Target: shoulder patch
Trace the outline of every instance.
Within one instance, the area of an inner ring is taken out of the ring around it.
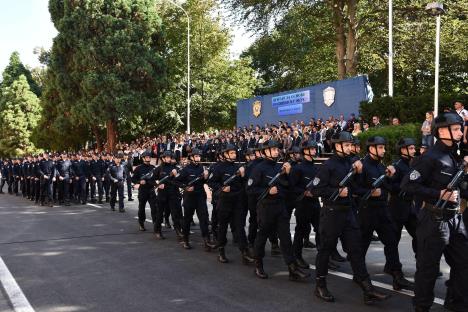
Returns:
[[[315,177],[313,181],[313,185],[316,186],[320,183],[320,178],[316,177]]]
[[[251,186],[253,182],[253,179],[249,178],[251,179],[248,179],[248,186]]]
[[[418,177],[419,179],[421,175],[420,174],[417,170],[413,170],[410,174],[410,180],[413,181],[418,179]]]

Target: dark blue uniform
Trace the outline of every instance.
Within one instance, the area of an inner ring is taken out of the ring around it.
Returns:
[[[49,204],[52,204],[52,180],[55,176],[55,165],[52,160],[48,159],[49,160],[43,159],[39,164],[38,172],[40,176],[41,194],[41,205],[45,205],[46,197]]]
[[[58,200],[60,204],[64,203],[69,206],[70,202],[70,195],[71,173],[71,166],[72,164],[70,160],[66,159],[66,160],[61,159],[57,161],[57,167],[56,165],[58,184],[57,183],[58,191]]]
[[[124,213],[124,203],[123,199],[124,195],[124,183],[126,180],[126,174],[125,169],[123,164],[112,164],[108,169],[108,176],[111,184],[111,188],[110,192],[111,192],[110,202],[111,210],[115,210],[115,206],[117,199],[117,192],[119,197],[118,202],[119,200],[119,211]]]
[[[150,206],[152,219],[155,233],[161,233],[162,213],[158,211],[157,203],[156,198],[156,193],[154,188],[156,183],[156,177],[154,174],[155,166],[148,164],[141,164],[136,167],[132,177],[132,182],[135,184],[140,184],[138,191],[138,217],[140,226],[143,227],[146,219],[146,214],[145,209],[147,201]],[[140,183],[141,179],[145,181],[145,184],[141,185]],[[143,177],[148,176],[145,178]]]
[[[417,238],[416,281],[414,304],[420,308],[429,309],[434,299],[434,286],[439,270],[439,264],[442,254],[451,268],[445,305],[450,307],[452,311],[468,311],[468,234],[461,214],[459,210],[459,203],[448,203],[443,211],[434,207],[440,196],[440,191],[446,188],[457,170],[459,164],[455,157],[455,149],[446,145],[442,141],[438,141],[435,145],[420,157],[402,183],[402,190],[414,195],[415,199],[424,202],[418,216],[418,227],[416,233]],[[461,197],[467,200],[468,194],[467,190],[460,190]]]
[[[83,160],[76,160],[72,162],[73,183],[74,187],[74,192],[75,200],[79,203],[86,204],[86,181],[88,176],[87,163]]]
[[[181,198],[179,188],[172,183],[173,177],[168,179],[170,180],[164,183],[163,189],[158,188],[157,193],[157,203],[158,208],[164,213],[167,219],[166,221],[167,223],[170,214],[174,227],[178,234],[182,234],[182,224],[183,220],[181,202]],[[178,169],[176,165],[171,163],[172,164],[164,163],[164,161],[161,165],[156,168],[154,174],[156,179],[160,181],[167,176],[170,175],[172,170]]]
[[[103,194],[103,178],[105,175],[106,170],[104,161],[101,159],[93,160],[95,159],[91,160],[89,165],[90,171],[90,186],[91,202],[96,202],[96,192],[98,195],[98,203],[102,204]]]

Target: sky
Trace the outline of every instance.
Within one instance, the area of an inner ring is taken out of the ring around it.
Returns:
[[[58,34],[50,19],[50,15],[48,11],[48,0],[0,0],[0,74],[8,64],[11,53],[15,51],[19,51],[22,62],[32,68],[40,66],[37,56],[33,52],[34,48],[41,47],[48,49],[52,46],[53,38]],[[226,19],[225,24],[232,26],[233,44],[230,51],[233,58],[238,58],[241,52],[249,46],[255,40],[241,27],[235,26]]]

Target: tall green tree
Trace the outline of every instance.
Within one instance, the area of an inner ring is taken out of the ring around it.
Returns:
[[[7,86],[11,86],[21,75],[25,76],[30,87],[33,92],[39,97],[41,93],[41,90],[39,86],[33,78],[30,70],[24,66],[20,59],[19,53],[16,51],[11,54],[9,61],[9,63],[4,70],[2,76],[2,82],[0,83],[0,87]]]
[[[36,149],[31,139],[32,133],[36,127],[41,113],[41,108],[39,100],[34,92],[32,92],[25,75],[20,75],[18,79],[12,82],[10,86],[3,85],[1,89],[2,95],[0,103],[0,155],[5,156],[18,156],[33,153]]]
[[[166,68],[162,55],[162,31],[161,22],[153,0],[83,0],[79,1],[63,0],[49,0],[49,10],[58,34],[54,41],[50,56],[50,70],[54,72],[54,85],[58,93],[63,112],[77,124],[87,125],[90,130],[97,135],[102,127],[105,127],[109,150],[114,149],[119,132],[119,125],[147,114],[160,115],[154,113],[163,111],[160,99],[165,86]]]
[[[251,66],[251,59],[232,60],[229,55],[229,47],[232,42],[230,30],[223,25],[220,16],[215,13],[219,8],[217,2],[213,0],[189,0],[183,6],[190,16],[191,32],[190,42],[191,46],[190,52],[191,66],[191,122],[193,130],[199,131],[205,129],[209,126],[215,128],[224,128],[235,125],[236,100],[252,96],[259,83]],[[187,23],[185,15],[181,10],[170,3],[162,1],[163,17],[166,35],[166,49],[164,54],[168,65],[168,91],[165,98],[169,111],[177,116],[182,123],[178,124],[180,131],[185,128],[186,115],[187,69]]]

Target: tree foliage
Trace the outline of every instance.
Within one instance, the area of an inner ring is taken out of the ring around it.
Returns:
[[[25,75],[20,75],[17,80],[13,81],[10,85],[3,84],[1,89],[2,95],[0,103],[0,156],[6,156],[10,157],[23,155],[35,152],[36,148],[32,141],[31,136],[33,131],[37,125],[41,112],[41,108],[39,100],[34,92],[32,92],[27,79]]]

